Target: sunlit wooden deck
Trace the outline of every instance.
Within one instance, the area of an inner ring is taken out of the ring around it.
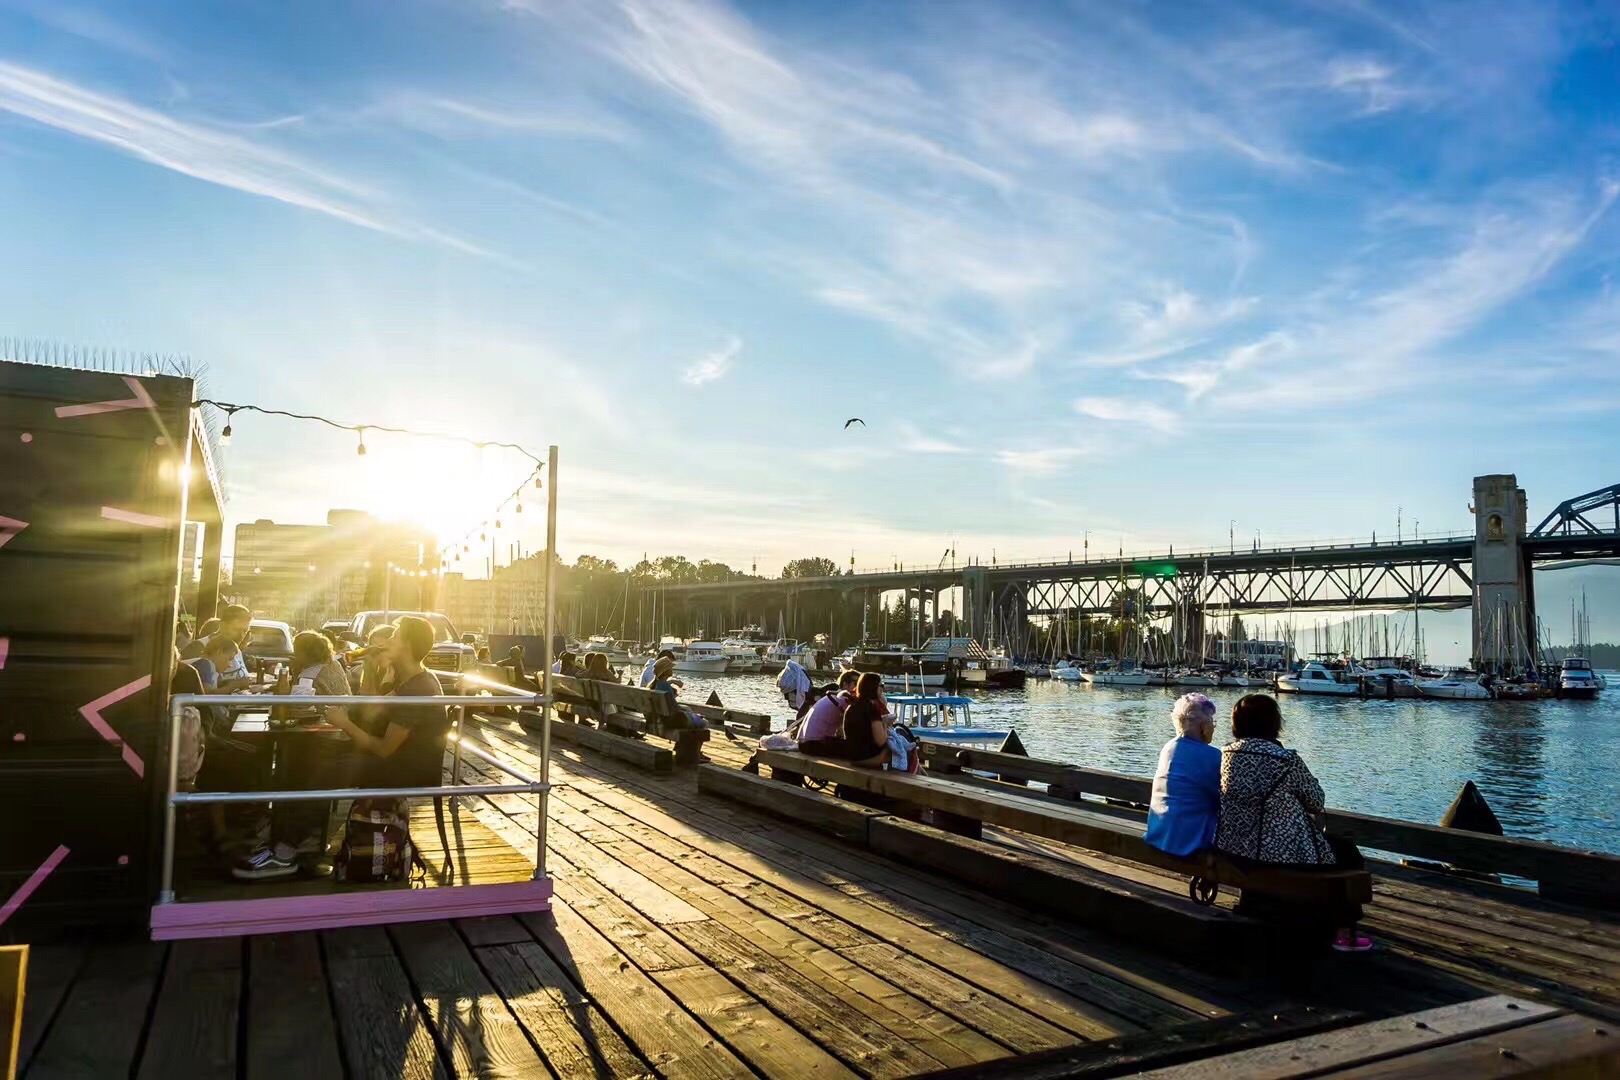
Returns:
[[[1333,1017],[1336,1008],[1379,1017],[1461,1002],[1506,989],[1609,1017],[1619,1012],[1620,926],[1602,917],[1477,895],[1472,888],[1382,876],[1370,923],[1389,947],[1376,957],[1322,957],[1284,981],[1225,979],[845,845],[792,823],[699,794],[689,769],[658,777],[586,751],[556,747],[548,855],[556,892],[551,913],[166,943],[82,942],[36,948],[24,1020],[23,1076],[281,1077],[374,1076],[907,1076],[1063,1047],[1177,1030],[1179,1039],[1242,1014]],[[464,798],[461,811],[520,852],[532,849],[536,819],[531,798]],[[519,764],[536,765],[534,738],[513,725],[491,723],[485,738]],[[718,763],[742,764],[747,747],[717,737],[707,748]],[[434,834],[430,808],[417,836]],[[1053,848],[1047,858],[1084,857]]]

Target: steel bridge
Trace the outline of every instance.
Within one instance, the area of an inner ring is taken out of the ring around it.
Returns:
[[[980,635],[989,620],[1047,615],[1167,615],[1190,610],[1243,613],[1294,610],[1347,610],[1366,608],[1480,609],[1481,587],[1475,571],[1476,558],[1505,559],[1517,569],[1519,617],[1533,627],[1533,594],[1529,572],[1534,566],[1620,559],[1620,484],[1565,501],[1532,530],[1523,517],[1524,497],[1511,476],[1476,478],[1476,496],[1504,488],[1517,496],[1517,517],[1510,504],[1499,510],[1477,507],[1476,534],[1412,540],[1189,552],[1153,552],[1110,558],[848,574],[814,578],[762,579],[661,586],[661,594],[716,613],[771,606],[792,610],[799,597],[830,590],[845,595],[904,591],[908,602],[938,610],[939,595],[962,587],[964,615],[972,632]],[[1481,481],[1496,481],[1496,488],[1482,487]]]

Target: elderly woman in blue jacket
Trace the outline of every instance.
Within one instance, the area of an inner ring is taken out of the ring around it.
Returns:
[[[1172,708],[1172,719],[1178,735],[1163,746],[1153,780],[1146,836],[1147,843],[1168,853],[1182,857],[1213,845],[1219,819],[1222,753],[1212,745],[1215,729],[1216,705],[1206,695],[1193,693],[1179,697]]]

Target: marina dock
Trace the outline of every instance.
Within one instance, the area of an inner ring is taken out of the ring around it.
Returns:
[[[1372,956],[1324,955],[1284,975],[1220,974],[839,841],[807,826],[699,792],[694,768],[658,776],[586,749],[554,744],[549,855],[555,894],[551,913],[163,943],[104,939],[36,946],[21,1031],[20,1075],[184,1077],[491,1076],[909,1076],[1030,1056],[1068,1062],[1057,1075],[1117,1075],[1121,1060],[1141,1067],[1215,1056],[1328,1028],[1465,1005],[1494,994],[1512,997],[1515,1022],[1565,1024],[1565,1051],[1581,1049],[1568,1033],[1620,1022],[1620,918],[1506,889],[1379,864],[1366,924],[1382,947]],[[445,807],[452,828],[532,851],[537,824],[532,799],[468,795]],[[983,843],[1184,894],[1185,881],[1057,844],[986,827]],[[513,760],[537,767],[538,737],[508,718],[481,721],[484,741]],[[714,738],[707,746],[714,768],[744,766],[753,749],[745,739]],[[467,760],[465,783],[486,780]]]

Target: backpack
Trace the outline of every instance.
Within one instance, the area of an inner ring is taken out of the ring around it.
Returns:
[[[339,881],[357,883],[396,882],[408,879],[413,859],[406,800],[401,799],[355,799],[345,824],[344,836],[333,866],[335,878]]]
[[[177,734],[178,739],[177,756],[177,789],[183,791],[192,791],[203,762],[205,746],[202,714],[198,706],[188,705],[182,708],[181,719]]]

